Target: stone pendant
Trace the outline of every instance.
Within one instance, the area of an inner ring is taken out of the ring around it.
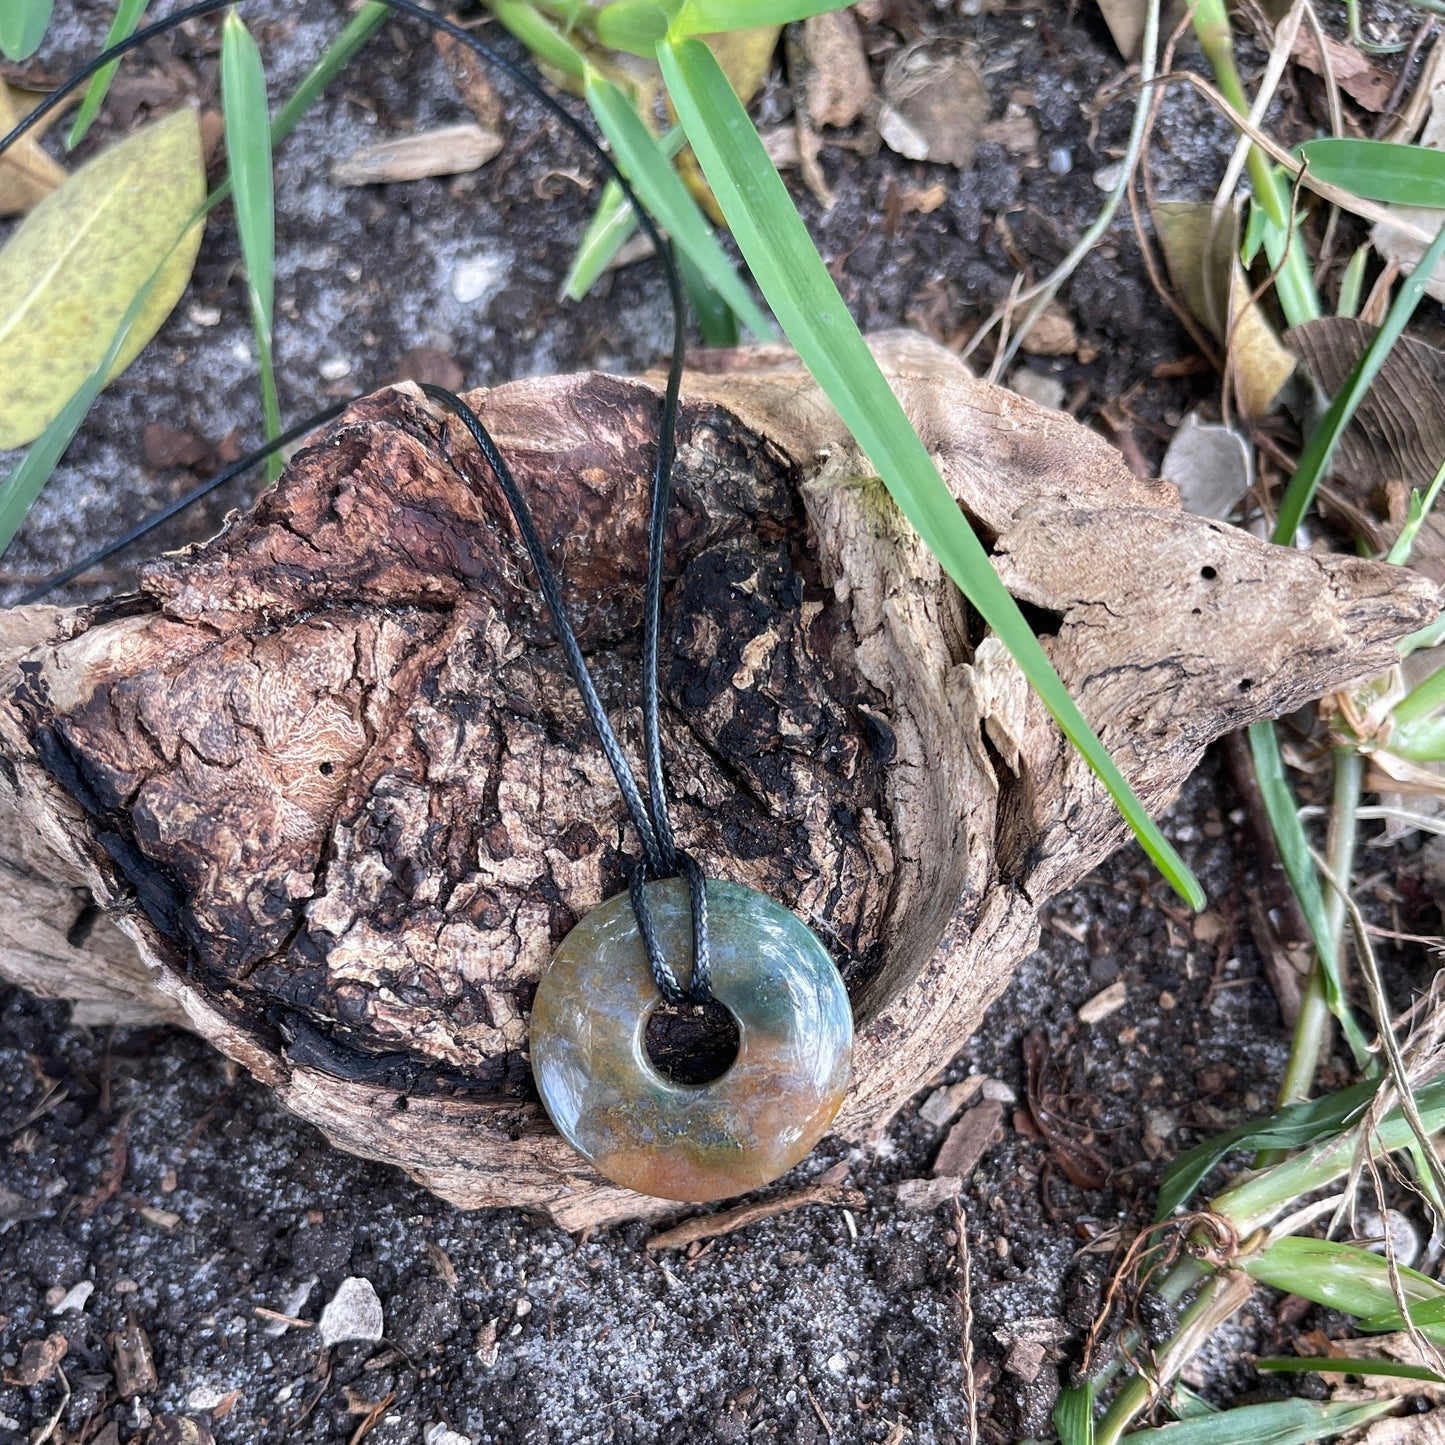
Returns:
[[[721,1076],[705,1084],[682,1084],[664,1076],[649,1059],[645,1039],[649,1015],[661,1003],[628,895],[620,893],[589,912],[561,942],[538,986],[531,1021],[532,1068],[543,1101],[557,1129],[598,1171],[620,1185],[649,1195],[684,1201],[712,1201],[752,1190],[780,1176],[809,1153],[836,1115],[848,1084],[852,1046],[852,1009],[840,975],[818,938],[792,913],[754,889],[726,882],[707,882],[713,994],[732,1013],[740,1036],[736,1059]],[[681,878],[648,883],[647,896],[659,943],[685,985],[692,947],[688,884]]]

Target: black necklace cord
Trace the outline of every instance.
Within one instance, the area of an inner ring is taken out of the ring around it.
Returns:
[[[546,90],[539,81],[466,29],[410,0],[382,0],[393,11],[415,18],[434,30],[448,34],[515,81],[573,134],[618,184],[663,267],[673,311],[673,345],[661,407],[649,529],[649,561],[644,600],[642,724],[650,808],[646,806],[595,693],[560,600],[554,575],[536,567],[547,560],[539,550],[531,555],[540,581],[548,575],[554,596],[543,595],[556,625],[560,622],[571,637],[570,649],[559,625],[558,632],[590,719],[603,745],[643,845],[644,857],[633,875],[677,876],[680,870],[689,883],[695,960],[688,990],[681,990],[659,947],[644,905],[638,919],[658,987],[668,1001],[704,1003],[711,1000],[706,898],[703,878],[695,862],[675,848],[662,759],[658,668],[663,560],[685,346],[684,301],[680,274],[670,246],[640,202],[627,178],[583,121]],[[84,64],[0,140],[0,156],[100,69],[179,25],[229,7],[235,0],[202,0],[141,28]],[[314,417],[239,462],[111,545],[25,594],[31,602],[137,538],[316,424]],[[458,411],[506,493],[505,464],[470,408]],[[521,530],[539,541],[514,482],[508,497]],[[447,403],[457,409],[466,405],[453,396]]]

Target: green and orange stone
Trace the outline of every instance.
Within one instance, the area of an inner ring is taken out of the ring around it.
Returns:
[[[707,882],[712,992],[736,1021],[740,1043],[735,1060],[720,1077],[701,1085],[667,1079],[651,1062],[645,1045],[648,1017],[661,1002],[628,894],[616,895],[589,912],[561,942],[538,986],[531,1021],[532,1070],[548,1113],[563,1137],[606,1177],[630,1189],[668,1199],[700,1202],[736,1195],[769,1183],[801,1160],[824,1134],[841,1105],[850,1073],[853,1030],[849,999],[837,969],[819,940],[796,916],[756,890],[726,882]],[[681,878],[648,883],[647,898],[658,940],[668,960],[691,960],[692,938],[688,886]]]

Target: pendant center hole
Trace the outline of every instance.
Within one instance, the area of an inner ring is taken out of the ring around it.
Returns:
[[[736,1059],[740,1040],[736,1019],[725,1006],[715,999],[704,1006],[658,1004],[648,1017],[645,1039],[648,1056],[654,1067],[665,1077],[680,1084],[697,1085],[709,1083],[725,1074]]]

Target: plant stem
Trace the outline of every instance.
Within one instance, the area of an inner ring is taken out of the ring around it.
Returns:
[[[1316,953],[1296,1024],[1289,1058],[1277,1100],[1281,1106],[1310,1097],[1319,1059],[1329,1036],[1330,1011],[1326,1000],[1325,961]],[[1342,747],[1333,750],[1334,776],[1327,852],[1331,870],[1346,888],[1352,875],[1357,836],[1357,813],[1361,797],[1363,758],[1354,748]],[[1330,890],[1323,901],[1334,975],[1343,978],[1345,905],[1338,891]],[[1278,1162],[1278,1154],[1261,1158],[1261,1165]]]
[[[1271,258],[1280,267],[1274,284],[1287,320],[1294,325],[1320,317],[1321,311],[1307,259],[1298,235],[1292,233],[1289,192],[1271,167],[1268,157],[1252,143],[1246,156],[1254,199],[1263,211],[1286,249],[1282,257],[1273,254]],[[1215,73],[1221,93],[1240,117],[1248,116],[1251,108],[1235,63],[1232,32],[1223,0],[1198,0],[1193,13],[1194,31]]]

